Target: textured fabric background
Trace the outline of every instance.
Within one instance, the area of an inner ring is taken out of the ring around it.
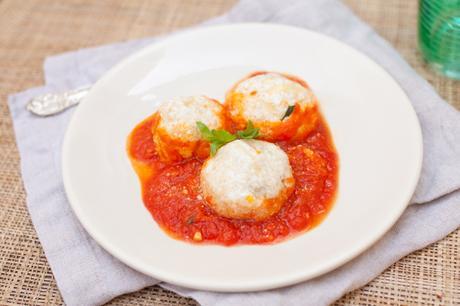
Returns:
[[[25,197],[19,172],[19,162],[6,100],[8,94],[42,84],[41,66],[44,57],[74,49],[135,38],[150,36],[193,24],[222,13],[232,6],[233,1],[217,0],[94,1],[0,0],[0,253],[0,305],[42,305],[63,303],[60,296],[25,207]],[[460,304],[460,235],[458,230],[441,241],[398,262],[370,284],[345,296],[337,304]],[[429,80],[445,99],[460,109],[460,82],[450,81],[438,76],[426,69],[416,49],[417,0],[345,0],[356,13],[375,28],[398,49],[408,62],[413,65],[420,74]],[[151,287],[136,293],[118,298],[111,303],[115,305],[184,305],[195,304],[192,300],[183,298],[158,287]]]

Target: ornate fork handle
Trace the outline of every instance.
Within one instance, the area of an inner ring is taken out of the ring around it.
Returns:
[[[56,114],[61,112],[65,110],[74,105],[78,104],[86,96],[90,89],[90,86],[80,88],[56,94],[46,94],[34,97],[28,103],[26,107],[29,111],[36,115],[41,116],[48,116]]]

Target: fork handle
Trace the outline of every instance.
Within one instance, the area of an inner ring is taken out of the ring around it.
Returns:
[[[51,93],[37,96],[31,99],[28,103],[26,107],[29,111],[36,115],[41,116],[48,116],[52,115],[57,114],[67,109],[76,104],[80,103],[90,90],[91,86],[87,86],[79,88],[60,93]]]

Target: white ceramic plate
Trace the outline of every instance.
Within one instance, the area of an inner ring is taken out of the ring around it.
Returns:
[[[417,118],[405,93],[383,69],[361,53],[333,39],[314,32],[287,26],[260,24],[238,24],[213,27],[183,32],[146,48],[119,64],[98,81],[74,115],[67,132],[63,149],[63,177],[68,198],[79,220],[94,239],[109,252],[126,264],[144,273],[170,283],[200,289],[224,291],[251,291],[285,286],[314,277],[342,265],[369,247],[391,227],[404,210],[414,190],[420,173],[422,156],[422,138]],[[127,136],[136,124],[155,111],[158,102],[172,96],[203,94],[222,100],[227,89],[239,79],[256,70],[273,70],[297,75],[306,80],[318,96],[323,113],[330,126],[340,159],[339,190],[335,205],[323,223],[309,232],[282,243],[266,246],[244,246],[228,247],[208,245],[197,246],[172,239],[161,230],[145,208],[141,199],[140,185],[128,159],[125,149]]]

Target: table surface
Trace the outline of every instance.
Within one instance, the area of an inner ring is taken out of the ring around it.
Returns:
[[[81,48],[155,35],[195,24],[226,11],[234,4],[235,0],[110,0],[102,1],[80,0],[0,0],[0,235],[0,305],[49,305],[62,304],[62,299],[28,214],[25,202],[26,197],[20,174],[19,158],[7,102],[8,95],[43,83],[42,67],[43,59],[47,56]],[[458,230],[442,240],[402,259],[366,286],[348,294],[338,301],[336,305],[365,304],[460,304],[460,231]],[[417,50],[417,0],[344,0],[356,13],[369,23],[384,37],[393,44],[408,62],[435,87],[439,94],[460,110],[460,82],[446,79],[430,71],[426,66]],[[195,305],[193,300],[182,297],[156,286],[114,299],[110,305]]]

